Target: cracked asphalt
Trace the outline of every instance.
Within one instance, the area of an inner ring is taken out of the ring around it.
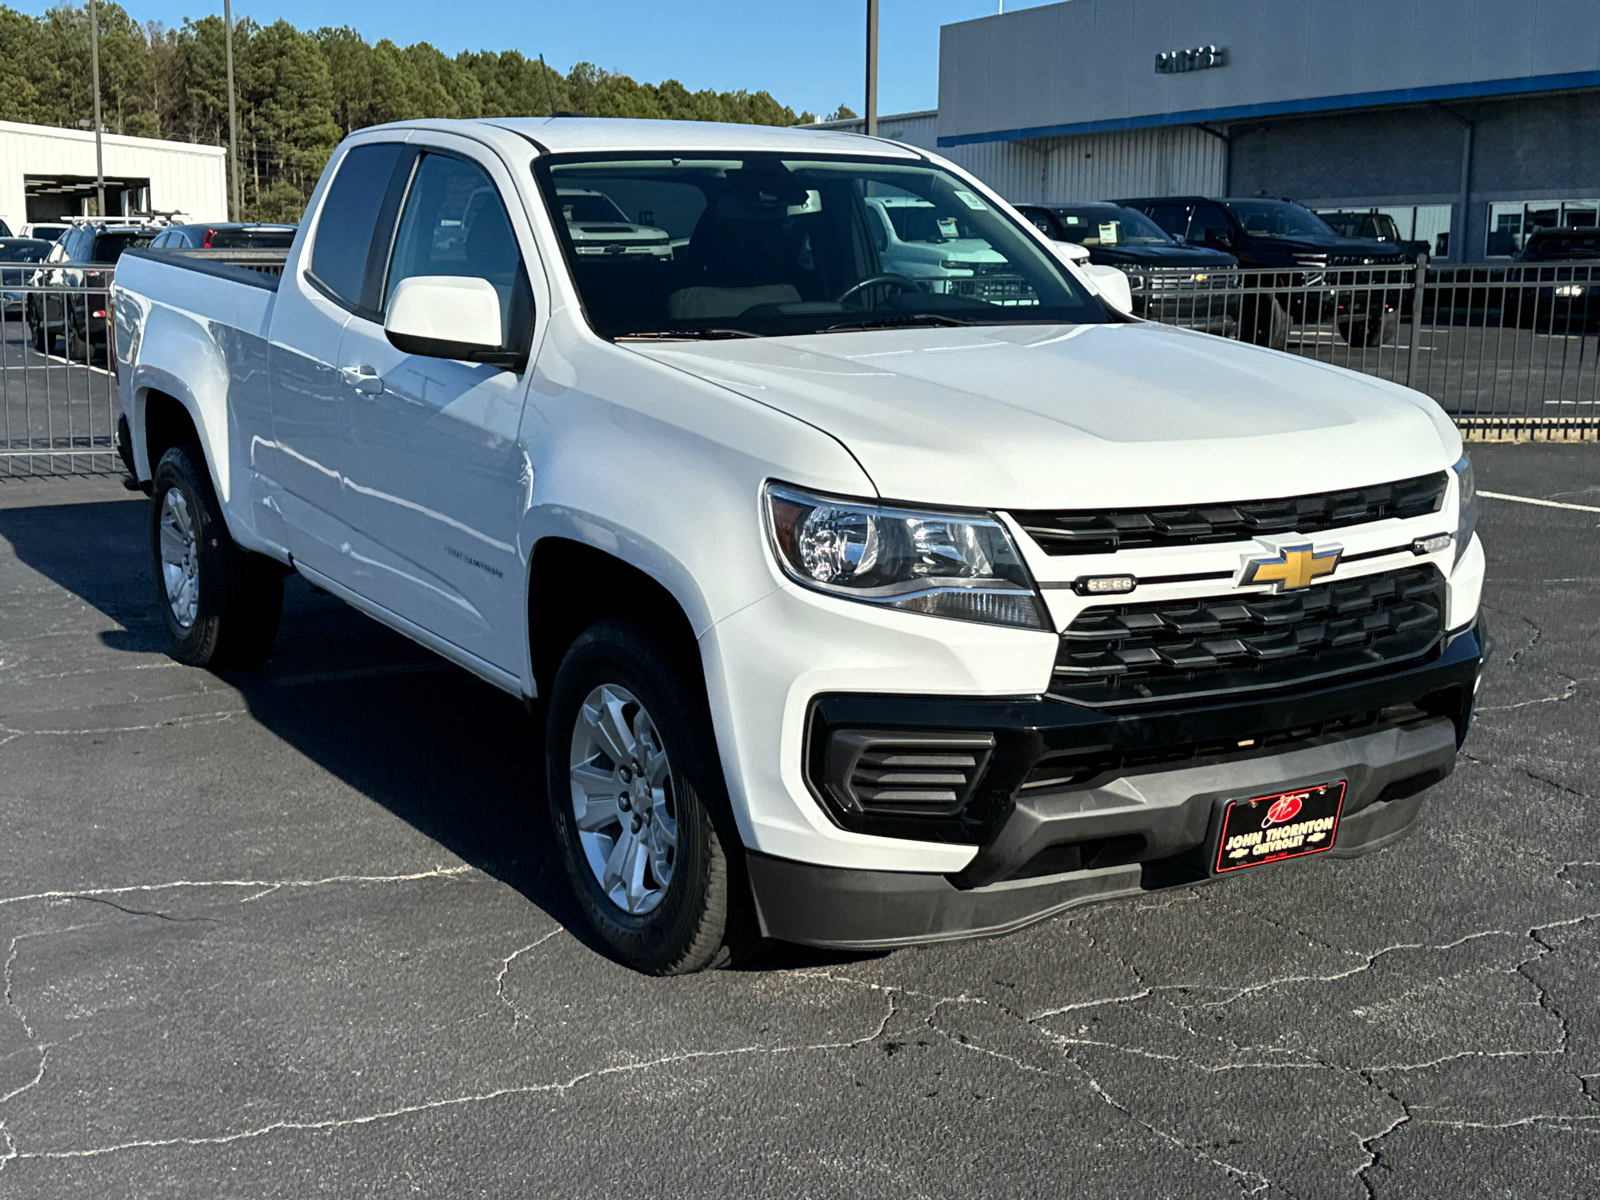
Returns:
[[[1431,795],[1412,837],[1363,861],[1290,863],[1211,886],[1085,909],[1000,940],[865,956],[778,955],[760,967],[663,981],[633,976],[573,937],[538,797],[538,740],[520,705],[294,581],[276,657],[260,672],[219,676],[178,666],[163,655],[143,551],[146,502],[108,479],[0,482],[0,1197],[614,1196],[1091,1197],[1579,1197],[1600,1195],[1600,514],[1484,499],[1481,526],[1491,562],[1486,602],[1497,643],[1465,760]],[[1477,446],[1480,488],[1600,507],[1600,447]]]

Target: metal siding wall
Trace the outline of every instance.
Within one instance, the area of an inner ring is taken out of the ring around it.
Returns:
[[[104,169],[107,176],[149,178],[152,207],[159,210],[176,210],[199,222],[227,218],[225,153],[222,148],[115,135],[103,135]],[[93,178],[95,174],[93,133],[0,121],[0,215],[15,229],[26,220],[24,175],[71,175]]]
[[[1047,152],[1043,202],[1077,202],[1133,196],[1194,194],[1220,196],[1227,187],[1227,145],[1219,139],[1189,125],[1042,140],[1035,143]]]
[[[1074,202],[1123,196],[1178,194],[1222,195],[1227,185],[1227,147],[1221,140],[1189,125],[1023,141],[978,143],[938,148],[936,111],[880,117],[879,135],[931,151],[967,170],[1014,203]],[[830,123],[827,127],[860,132],[862,121]]]

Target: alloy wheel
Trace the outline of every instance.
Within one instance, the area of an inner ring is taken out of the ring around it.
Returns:
[[[172,616],[180,628],[187,630],[193,626],[197,615],[199,594],[198,581],[199,569],[197,540],[194,525],[186,499],[178,487],[167,488],[162,501],[159,538],[163,582]]]
[[[572,811],[584,855],[602,891],[620,910],[638,917],[659,906],[671,882],[677,848],[677,812],[670,763],[654,721],[641,702],[629,691],[612,683],[593,688],[577,712],[572,733],[569,762]]]

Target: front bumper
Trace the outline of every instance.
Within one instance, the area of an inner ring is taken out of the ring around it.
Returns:
[[[1468,726],[1485,647],[1481,623],[1456,633],[1433,661],[1404,671],[1318,690],[1173,709],[1114,714],[1050,700],[991,701],[922,697],[824,696],[814,706],[813,737],[834,728],[982,731],[995,735],[995,754],[972,806],[982,821],[977,854],[960,871],[945,873],[848,869],[803,863],[751,851],[746,861],[764,935],[811,945],[861,949],[1003,933],[1085,902],[1209,880],[1209,852],[1226,801],[1342,779],[1348,784],[1332,857],[1350,857],[1376,850],[1404,833],[1419,812],[1423,790],[1447,776]],[[1067,751],[1114,764],[1081,784],[1030,792],[1022,784],[1040,761]]]

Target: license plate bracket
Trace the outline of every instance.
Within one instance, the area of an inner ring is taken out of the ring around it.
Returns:
[[[1327,851],[1334,844],[1347,785],[1343,779],[1228,802],[1224,807],[1212,868],[1215,875]]]

